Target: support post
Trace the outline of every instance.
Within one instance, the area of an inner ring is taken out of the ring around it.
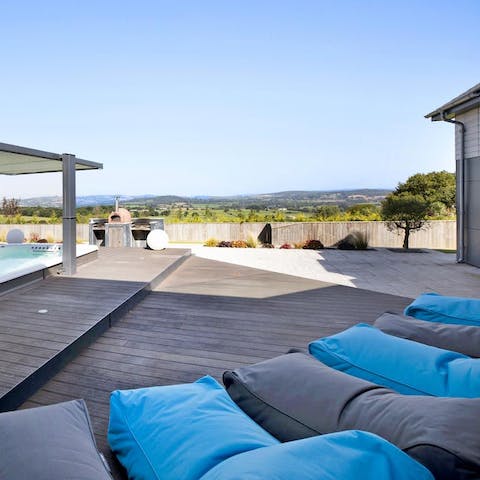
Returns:
[[[75,155],[69,154],[62,154],[63,174],[63,247],[62,249],[63,271],[65,275],[74,275],[76,272],[76,181],[75,177],[76,171],[76,160]]]

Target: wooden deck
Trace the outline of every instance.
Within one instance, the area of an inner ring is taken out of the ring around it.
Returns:
[[[86,398],[98,444],[110,462],[116,479],[124,479],[124,473],[110,453],[106,440],[109,411],[109,395],[112,390],[190,382],[208,373],[219,380],[224,370],[260,361],[284,353],[291,347],[304,348],[310,340],[339,331],[359,322],[371,322],[385,310],[400,311],[411,299],[340,286],[191,257],[113,326],[69,363],[42,388],[35,393],[21,408],[28,408],[78,398]]]
[[[0,297],[0,412],[16,408],[82,350],[121,317],[183,259],[188,250],[158,252],[146,251],[138,252],[104,249],[98,259],[79,268],[79,274],[73,277],[54,276],[15,290]],[[111,271],[117,267],[120,258],[125,278],[114,280]],[[145,260],[139,260],[139,252]]]

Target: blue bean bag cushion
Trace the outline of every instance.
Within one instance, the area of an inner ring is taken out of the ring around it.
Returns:
[[[428,321],[453,324],[480,326],[480,299],[444,296],[434,293],[426,293],[421,295],[410,304],[404,311],[405,315]]]
[[[389,388],[404,394],[475,398],[480,396],[480,360],[471,358],[462,354],[445,350],[386,334],[368,324],[359,324],[338,334],[314,341],[309,346],[310,353],[323,363],[335,369]]]
[[[230,398],[223,387],[212,378],[207,376],[191,384],[147,388],[123,391],[114,391],[111,395],[108,440],[112,450],[128,472],[129,478],[137,480],[157,479],[168,480],[196,480],[222,461],[237,454],[262,447],[267,447],[278,444],[277,440],[251,420]]]
[[[285,443],[270,447],[258,449],[237,455],[219,464],[203,476],[201,480],[346,480],[424,480],[434,480],[432,474],[424,467],[391,444],[376,435],[359,431],[347,431]]]

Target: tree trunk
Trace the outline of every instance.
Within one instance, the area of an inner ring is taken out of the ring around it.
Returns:
[[[409,249],[409,244],[410,228],[407,226],[405,229],[405,233],[404,237],[403,246],[404,249]]]

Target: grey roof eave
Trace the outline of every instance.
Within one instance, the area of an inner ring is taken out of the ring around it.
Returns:
[[[450,119],[456,117],[454,116],[476,107],[480,105],[480,82],[465,92],[433,111],[424,116],[427,118],[431,118],[432,121],[437,121],[442,120],[445,118]]]

